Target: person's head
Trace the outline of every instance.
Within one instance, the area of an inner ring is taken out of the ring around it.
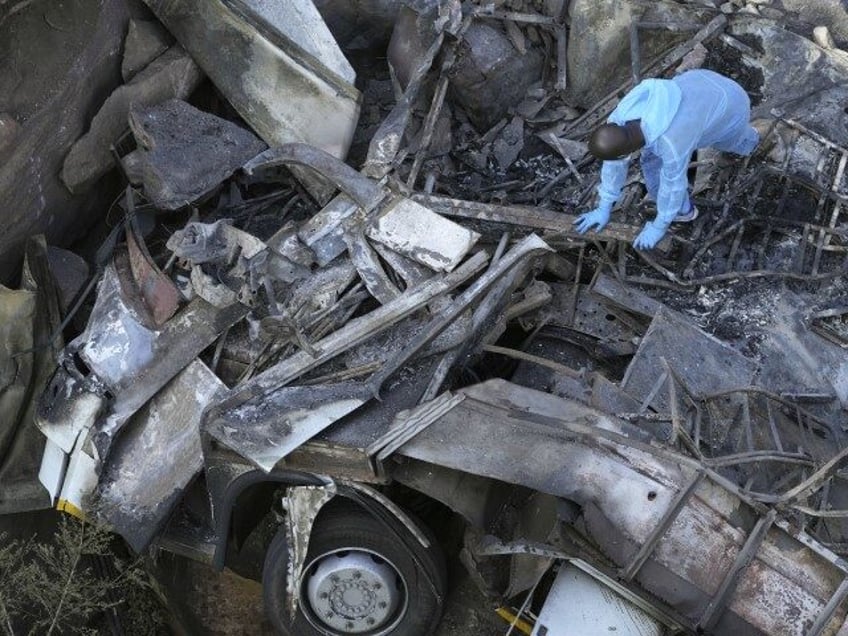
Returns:
[[[604,124],[594,131],[590,137],[588,146],[591,154],[600,159],[605,160],[620,159],[641,148],[645,142],[640,125],[640,120],[630,120],[623,125],[609,124]]]

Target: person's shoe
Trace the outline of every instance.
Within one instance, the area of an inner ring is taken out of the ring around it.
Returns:
[[[692,204],[688,213],[680,213],[673,219],[672,223],[682,223],[691,222],[695,220],[698,216],[699,212],[696,206]]]

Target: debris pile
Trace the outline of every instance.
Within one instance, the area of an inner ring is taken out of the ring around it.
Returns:
[[[516,1],[461,4],[452,0],[397,3],[383,64],[351,65],[327,25],[350,7],[299,0],[281,7],[254,0],[176,3],[144,0],[160,22],[131,22],[123,62],[124,84],[108,98],[65,160],[62,179],[71,191],[84,191],[117,164],[126,183],[116,206],[123,214],[95,256],[99,284],[84,329],[63,348],[48,384],[41,359],[21,380],[40,396],[34,420],[47,441],[39,475],[54,505],[113,527],[138,552],[154,544],[225,564],[236,482],[266,478],[294,497],[300,488],[325,489],[302,519],[268,503],[258,516],[285,517],[293,551],[290,587],[322,570],[298,540],[338,491],[391,508],[391,485],[401,484],[448,506],[468,523],[461,557],[481,587],[498,600],[533,595],[555,561],[571,563],[680,633],[831,634],[844,624],[848,588],[845,460],[848,367],[845,363],[848,129],[843,126],[848,69],[843,33],[807,23],[785,3]],[[757,117],[768,119],[757,154],[733,160],[705,149],[691,162],[691,193],[702,214],[649,252],[633,250],[632,240],[656,211],[633,167],[611,222],[600,233],[578,234],[572,224],[595,198],[601,166],[587,152],[586,137],[641,78],[672,76],[698,66],[724,72],[746,87]],[[313,627],[319,601],[289,591]],[[40,339],[60,324],[52,304],[36,331]],[[11,361],[35,341],[9,334]],[[34,303],[43,288],[34,272],[21,300]],[[537,625],[555,615],[553,591]],[[331,616],[319,628],[351,631]],[[200,513],[187,502],[189,492],[201,492]],[[214,99],[192,99],[203,85]]]

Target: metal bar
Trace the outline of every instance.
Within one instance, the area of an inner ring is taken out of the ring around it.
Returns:
[[[748,566],[763,542],[769,529],[774,522],[776,515],[776,510],[772,509],[765,516],[760,518],[739,552],[735,561],[726,575],[716,594],[712,598],[697,625],[699,631],[709,632],[713,628],[725,606],[730,600],[735,590],[739,577],[744,569]]]
[[[752,426],[750,413],[749,396],[746,394],[743,401],[742,408],[742,416],[744,420],[745,428],[746,442],[749,452],[754,452],[754,446]]]
[[[848,455],[848,448],[841,451],[808,478],[780,497],[779,503],[786,504],[801,500],[820,487],[836,470],[838,466]]]
[[[510,21],[549,26],[556,25],[557,21],[552,17],[539,14],[505,11],[498,10],[488,7],[476,7],[471,11],[471,15],[477,17],[491,18]]]
[[[833,595],[823,609],[810,629],[805,636],[820,636],[836,610],[848,594],[848,579],[844,579],[837,588]]]
[[[629,30],[630,51],[631,63],[631,80],[634,86],[640,82],[640,70],[641,64],[640,57],[638,31],[639,23],[635,20],[633,20],[630,25]]]
[[[743,221],[739,226],[726,262],[727,263],[725,272],[733,271],[732,268],[732,264],[742,240],[745,228],[745,224]]]
[[[746,453],[741,453],[712,458],[703,459],[705,465],[716,468],[720,467],[736,465],[746,463],[770,461],[811,466],[813,468],[816,464],[810,456],[802,453],[774,452],[775,451],[753,451]]]
[[[620,577],[625,581],[630,582],[635,576],[655,549],[669,528],[695,491],[705,475],[703,471],[697,471],[684,487],[680,489],[663,516],[651,532],[627,566],[621,570]]]
[[[667,368],[658,378],[650,391],[640,405],[639,410],[640,413],[644,413],[646,410],[650,403],[662,387],[665,381],[670,377]]]
[[[557,74],[554,88],[559,91],[564,91],[567,87],[567,29],[563,26],[556,27],[557,49]]]

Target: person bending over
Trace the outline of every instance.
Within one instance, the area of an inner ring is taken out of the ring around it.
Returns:
[[[641,165],[648,199],[656,202],[657,216],[645,225],[632,244],[638,249],[651,249],[662,239],[671,223],[693,221],[699,213],[690,200],[687,170],[692,151],[708,147],[739,155],[750,155],[759,143],[759,132],[750,125],[750,100],[743,88],[732,80],[713,71],[699,69],[685,72],[671,79],[648,79],[641,82],[624,97],[603,125],[593,132],[589,140],[589,151],[602,161],[598,208],[579,216],[575,221],[577,231],[582,234],[593,228],[598,232],[609,222],[611,209],[619,196],[626,178],[630,156],[641,148]]]

